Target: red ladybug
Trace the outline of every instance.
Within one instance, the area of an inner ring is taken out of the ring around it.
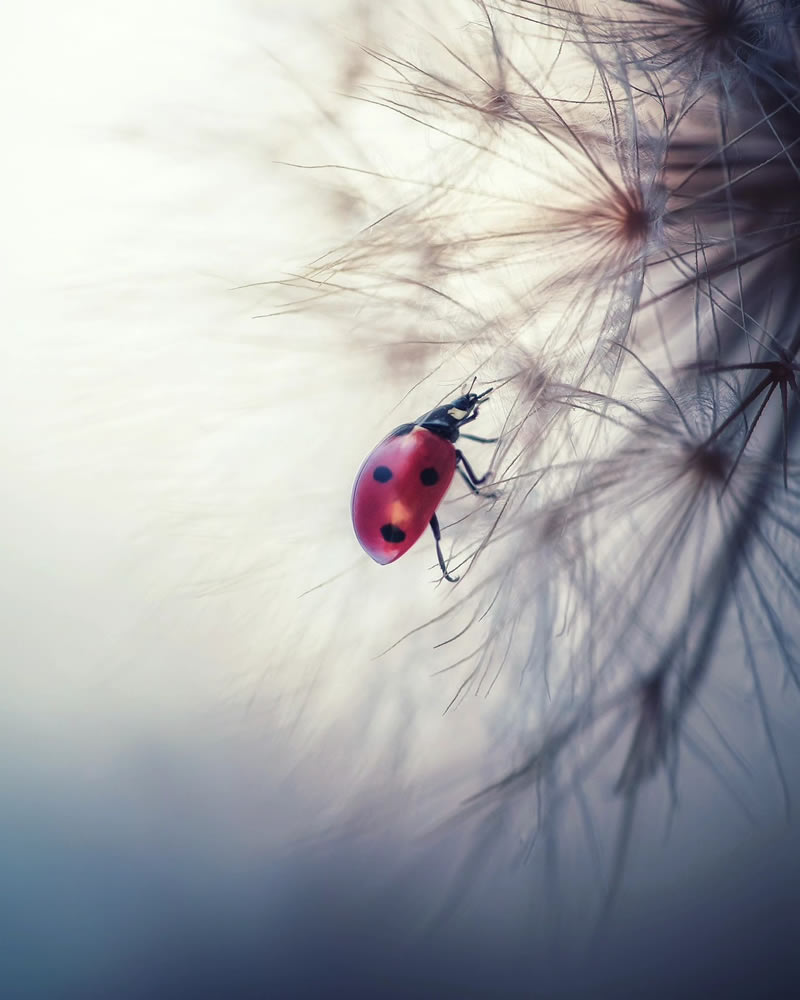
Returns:
[[[430,524],[434,536],[438,560],[445,579],[453,583],[459,578],[449,575],[440,547],[440,530],[436,513],[457,469],[473,493],[480,495],[478,488],[489,475],[478,478],[462,453],[454,447],[462,426],[478,418],[480,403],[492,392],[491,388],[480,394],[468,393],[423,415],[415,422],[399,426],[374,449],[360,469],[354,486],[351,508],[355,533],[363,549],[378,563],[387,564],[397,559],[412,547]],[[464,434],[464,438],[487,443],[495,440]]]

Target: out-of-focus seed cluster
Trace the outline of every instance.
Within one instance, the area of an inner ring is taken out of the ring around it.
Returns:
[[[372,19],[347,87],[351,109],[363,103],[387,128],[325,170],[371,220],[281,287],[290,308],[319,309],[353,351],[372,350],[375,374],[396,397],[421,384],[434,404],[469,377],[498,387],[489,406],[501,437],[490,458],[498,494],[444,533],[453,544],[451,567],[464,576],[431,630],[431,669],[448,673],[452,708],[470,693],[495,692],[508,711],[495,736],[507,749],[508,769],[466,806],[490,816],[521,803],[531,831],[573,823],[592,842],[596,774],[610,768],[620,816],[604,890],[610,900],[619,885],[641,790],[659,780],[678,801],[681,759],[687,755],[711,772],[750,813],[745,762],[724,719],[708,709],[703,694],[711,680],[740,689],[770,753],[776,792],[789,810],[790,791],[769,707],[778,689],[797,707],[800,600],[800,485],[798,481],[800,306],[800,67],[795,3],[740,0],[580,3],[466,1],[405,17]]]

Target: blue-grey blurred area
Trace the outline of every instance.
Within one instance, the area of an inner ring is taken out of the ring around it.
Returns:
[[[760,829],[734,853],[720,853],[715,863],[698,868],[690,854],[664,876],[660,893],[638,893],[635,883],[605,922],[589,951],[569,947],[570,926],[560,926],[561,941],[549,944],[528,920],[533,901],[524,868],[499,874],[484,888],[444,913],[434,912],[441,868],[457,837],[426,851],[387,836],[363,850],[355,841],[269,852],[246,849],[231,828],[236,802],[210,789],[187,748],[180,761],[156,752],[88,795],[74,774],[55,784],[52,776],[28,775],[25,785],[3,795],[2,995],[9,998],[286,997],[342,996],[385,997],[796,996],[799,891],[796,830],[783,827]],[[277,795],[266,798],[263,822],[286,806]],[[696,817],[699,837],[706,817]]]
[[[375,172],[402,174],[409,163],[404,120],[378,116],[369,101],[330,108],[320,96],[358,88],[359,63],[336,60],[346,44],[369,47],[381,31],[379,3],[191,0],[114,5],[44,0],[3,10],[8,192],[3,339],[0,532],[0,1000],[147,1000],[151,998],[794,997],[800,995],[800,749],[796,695],[768,633],[753,631],[760,689],[755,690],[735,628],[713,651],[732,668],[713,674],[690,711],[692,746],[681,743],[675,789],[661,775],[642,782],[633,807],[617,789],[627,746],[615,745],[607,764],[580,782],[566,764],[553,795],[546,775],[502,801],[463,804],[526,757],[541,709],[510,667],[491,692],[446,711],[463,677],[449,672],[448,631],[409,632],[459,602],[436,587],[432,553],[421,546],[391,568],[371,565],[350,535],[349,492],[358,464],[384,433],[472,374],[464,365],[415,389],[415,346],[386,365],[373,350],[374,320],[356,310],[274,316],[276,294],[260,285],[352,237],[388,209],[363,173],[360,200],[343,181],[284,165],[348,162],[376,148]],[[531,559],[534,584],[549,563]],[[457,29],[472,15],[458,2]],[[691,589],[670,579],[671,596]]]

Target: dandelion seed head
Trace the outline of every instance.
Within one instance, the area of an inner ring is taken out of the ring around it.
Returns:
[[[686,467],[690,474],[695,477],[700,484],[712,484],[721,485],[725,481],[731,462],[730,454],[720,445],[701,443],[693,447],[687,448],[687,456]]]
[[[587,205],[585,218],[586,232],[596,234],[601,247],[616,254],[621,261],[625,260],[629,266],[641,256],[651,253],[663,244],[663,221],[668,192],[659,185],[652,185],[648,190],[639,185],[615,188],[606,202]]]
[[[483,105],[484,113],[491,118],[497,118],[501,120],[517,117],[518,112],[514,102],[514,97],[504,88],[493,88]]]
[[[793,115],[766,83],[766,6],[677,3],[471,6],[472,20],[456,19],[417,45],[398,37],[370,50],[376,75],[359,77],[359,96],[400,122],[396,146],[376,138],[368,170],[373,219],[303,280],[325,284],[322,314],[342,343],[383,386],[386,401],[419,412],[464,379],[498,380],[498,389],[484,409],[499,441],[486,446],[496,496],[448,498],[440,511],[449,564],[462,576],[453,598],[436,592],[433,610],[419,613],[406,662],[436,675],[435,699],[447,717],[485,711],[498,754],[478,768],[502,774],[488,799],[499,812],[515,798],[530,825],[556,829],[583,787],[595,814],[603,810],[594,762],[603,763],[627,807],[653,777],[671,780],[702,690],[719,668],[719,648],[739,601],[747,605],[743,635],[753,636],[758,613],[776,636],[774,596],[763,602],[758,589],[779,564],[770,549],[787,531],[755,509],[774,490],[780,409],[774,405],[749,439],[748,378],[730,372],[686,371],[690,363],[755,359],[784,341],[793,298],[766,280],[776,249],[796,225]],[[569,19],[571,28],[551,63],[549,41]],[[750,581],[748,561],[771,568]],[[789,390],[788,367],[774,376]]]
[[[514,366],[521,376],[517,381],[518,392],[521,400],[535,404],[546,396],[552,380],[550,374],[543,366],[541,358],[529,354],[520,356],[512,351],[511,356],[514,360]]]
[[[666,693],[666,671],[659,671],[644,679],[632,690],[635,701],[634,725],[625,759],[615,787],[617,794],[633,794],[646,779],[654,777],[663,761],[667,750],[668,732]]]
[[[775,0],[668,0],[645,4],[635,0],[612,0],[598,8],[581,3],[560,7],[562,22],[576,43],[599,49],[606,57],[605,47],[614,46],[633,73],[642,71],[648,79],[654,72],[666,83],[682,81],[694,85],[719,87],[720,93],[740,76],[749,70],[759,73],[774,61],[775,43],[782,56],[787,48],[780,37],[784,15],[781,4]],[[522,10],[547,6],[532,0],[519,0],[517,7]]]
[[[762,42],[763,31],[761,19],[764,13],[764,3],[751,3],[746,0],[683,0],[676,5],[678,18],[682,18],[687,40],[696,40],[699,46],[721,61],[736,59],[747,60],[750,52]]]

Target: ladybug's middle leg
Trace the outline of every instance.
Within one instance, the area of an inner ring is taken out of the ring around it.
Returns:
[[[482,477],[478,478],[468,461],[460,450],[456,449],[457,470],[466,484],[473,494],[488,499],[497,499],[497,493],[483,493],[479,488],[487,479],[490,473],[488,472]]]
[[[438,559],[444,578],[453,584],[458,581],[459,577],[454,577],[449,574],[447,568],[441,549],[440,544],[441,535],[437,515],[434,513],[430,521],[430,526],[434,535],[437,555]]]
[[[458,470],[473,492],[479,494],[477,487],[483,484],[489,476],[488,472],[482,477],[477,477],[469,462],[460,450],[456,449],[456,458]]]

